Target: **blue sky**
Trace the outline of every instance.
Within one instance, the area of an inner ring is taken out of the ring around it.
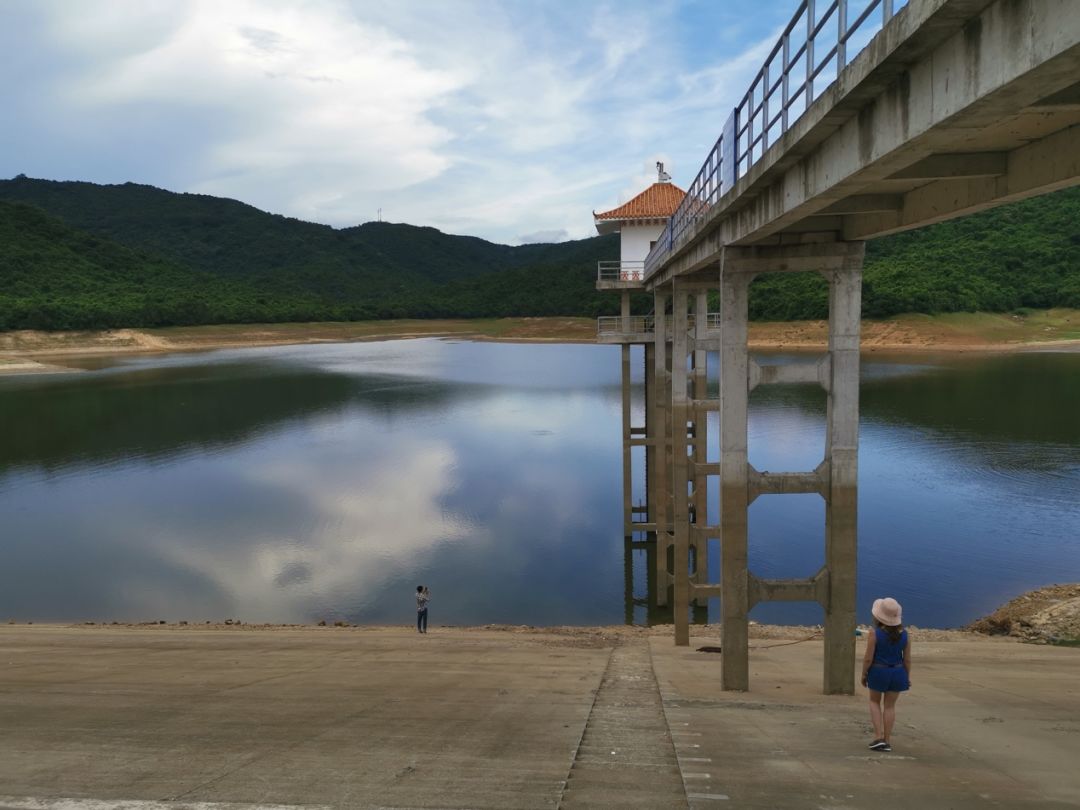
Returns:
[[[508,243],[585,237],[594,234],[591,212],[620,204],[655,179],[655,161],[664,159],[676,183],[686,187],[795,6],[795,0],[668,2],[420,0],[0,0],[0,178],[18,175],[108,183],[135,182],[238,199],[265,210],[342,227],[382,217]]]

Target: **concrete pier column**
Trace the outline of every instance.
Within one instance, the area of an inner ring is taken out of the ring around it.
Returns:
[[[621,294],[621,330],[623,334],[628,334],[632,331],[631,324],[630,295],[628,290],[624,290]]]
[[[722,688],[726,690],[747,690],[749,686],[748,651],[748,441],[747,424],[749,389],[748,364],[748,287],[754,275],[721,267],[720,380],[720,489],[722,645],[723,649],[721,677]]]
[[[631,407],[631,345],[623,343],[621,347],[621,395],[622,417],[622,453],[623,509],[624,538],[630,539],[633,534],[633,510],[632,461],[631,444],[632,440]]]
[[[655,428],[653,493],[655,501],[656,573],[656,598],[658,606],[667,606],[667,590],[671,578],[668,572],[668,552],[671,542],[669,531],[670,471],[669,446],[670,437],[669,374],[668,322],[666,309],[669,297],[666,293],[658,291],[654,295],[654,334],[653,399],[655,411]]]
[[[688,490],[690,481],[688,427],[690,412],[688,390],[689,331],[688,314],[689,300],[687,291],[675,285],[673,290],[671,387],[672,461],[671,483],[673,494],[674,566],[674,593],[673,602],[676,646],[689,645],[689,547],[690,525],[689,511],[690,499]]]
[[[829,694],[852,694],[854,689],[857,541],[857,488],[859,413],[859,357],[861,302],[862,252],[844,259],[842,266],[826,274],[829,281],[829,351],[831,358],[831,377],[827,407],[826,457],[830,472],[826,502],[826,542],[825,565],[829,573],[829,585],[824,624],[825,642],[824,693]]]
[[[694,525],[701,526],[707,524],[707,510],[708,504],[707,477],[698,466],[706,464],[708,449],[708,410],[693,408],[690,416],[694,426],[694,437],[692,457],[695,466],[692,476],[693,489]],[[707,399],[707,360],[708,290],[698,289],[695,296],[695,320],[693,356],[692,396],[694,401],[703,401]],[[689,544],[693,553],[694,571],[691,581],[697,585],[708,584],[708,542],[694,533]],[[708,599],[704,595],[694,599],[695,606],[707,609]]]
[[[654,400],[655,383],[654,379],[655,355],[655,344],[646,342],[643,353],[644,368],[643,373],[646,443],[645,448],[645,479],[647,522],[656,526],[656,499],[655,486],[657,423],[656,404]],[[651,532],[655,541],[655,527]]]

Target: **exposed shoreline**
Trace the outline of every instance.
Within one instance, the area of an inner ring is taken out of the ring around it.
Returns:
[[[961,628],[934,628],[909,625],[909,629],[921,640],[938,642],[989,639],[1043,643],[1080,640],[1080,583],[1050,585],[1027,592],[1008,601],[992,613]],[[12,618],[7,621],[8,626],[31,626],[44,629],[103,628],[208,631],[216,630],[229,631],[248,630],[263,631],[305,630],[315,632],[346,630],[372,632],[397,631],[412,624],[366,624],[337,620],[324,620],[313,623],[246,622],[239,619],[209,620],[190,622],[186,620],[112,621],[63,621],[45,622],[19,621]],[[587,639],[672,635],[674,626],[667,624],[649,626],[629,625],[535,625],[481,624],[477,625],[432,625],[461,632],[505,632],[515,634],[545,634]],[[823,629],[821,625],[773,625],[750,621],[749,635],[752,640],[806,641],[821,637]],[[693,625],[700,633],[719,633],[721,626],[717,624]],[[869,625],[858,625],[862,635],[870,630]]]
[[[489,320],[411,320],[344,323],[257,324],[68,332],[17,331],[0,333],[0,374],[57,373],[79,370],[77,360],[89,358],[307,344],[374,341],[420,337],[511,342],[592,343],[596,340],[595,320],[585,318],[510,318]],[[865,353],[900,354],[937,353],[987,353],[1056,350],[1080,351],[1080,310],[1048,310],[1022,316],[972,313],[935,316],[912,315],[862,322],[862,348]],[[750,325],[750,348],[759,351],[820,351],[827,346],[827,324],[823,321],[755,322]]]
[[[235,620],[199,622],[176,621],[108,622],[53,622],[33,623],[8,620],[7,626],[46,631],[81,629],[185,632],[282,632],[286,631],[320,633],[350,632],[371,633],[396,632],[411,628],[410,623],[392,624],[357,624],[346,622],[333,622],[325,624],[264,623]],[[479,625],[451,625],[431,624],[432,631],[444,630],[459,633],[506,633],[512,635],[534,635],[557,636],[575,640],[579,643],[606,642],[620,638],[659,637],[674,637],[673,625],[638,626],[634,625],[566,625],[559,626],[487,624]],[[774,641],[792,643],[822,639],[821,626],[771,625],[751,623],[749,638],[753,641]],[[1007,636],[996,636],[965,629],[943,629],[910,627],[911,633],[921,641],[946,642],[987,640],[996,643],[1020,643],[1023,639]],[[693,633],[721,636],[721,624],[693,625]],[[870,628],[861,624],[860,629],[864,637]]]

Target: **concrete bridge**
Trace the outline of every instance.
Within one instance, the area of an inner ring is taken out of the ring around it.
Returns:
[[[688,644],[690,607],[719,596],[723,610],[723,688],[748,689],[747,612],[767,600],[816,600],[824,609],[825,645],[824,692],[853,693],[856,607],[858,396],[861,284],[864,240],[948,219],[1080,182],[1080,3],[1075,0],[913,0],[905,5],[889,0],[803,0],[758,74],[734,110],[688,191],[657,232],[627,240],[632,224],[657,220],[647,203],[671,196],[653,189],[614,211],[596,215],[598,230],[623,227],[623,261],[600,269],[597,287],[622,292],[622,316],[600,322],[600,340],[623,345],[625,534],[655,543],[657,598],[662,602],[671,586],[676,644]],[[829,280],[829,349],[805,365],[761,366],[747,352],[747,298],[750,281],[760,272],[819,272]],[[828,396],[825,457],[813,471],[761,472],[747,462],[748,394],[757,385],[792,382],[819,383]],[[765,580],[747,569],[747,508],[760,494],[815,493],[826,501],[825,565],[806,580]],[[645,345],[645,425],[631,425],[630,349],[631,344]],[[635,506],[630,500],[633,446],[645,447],[646,504]],[[637,289],[654,295],[654,311],[648,318],[630,316],[629,294]],[[709,461],[708,413],[719,412],[719,461]],[[719,353],[719,394],[709,395],[705,365],[710,351]],[[709,540],[720,545],[721,582],[707,581]],[[708,492],[719,490],[719,516],[708,516]],[[719,291],[720,313],[708,313],[708,293]],[[649,245],[637,256],[627,246]]]

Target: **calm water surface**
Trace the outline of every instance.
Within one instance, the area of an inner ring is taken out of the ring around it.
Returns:
[[[433,623],[601,624],[669,620],[670,614],[648,609],[645,554],[626,552],[621,534],[619,356],[617,347],[475,343],[423,340],[257,349],[133,359],[78,374],[0,378],[0,618],[21,620],[190,620],[409,622],[416,583],[431,586]],[[860,468],[860,619],[873,597],[888,593],[903,601],[909,622],[950,627],[967,622],[1022,591],[1054,582],[1080,581],[1080,353],[1039,353],[1003,357],[864,361]],[[824,393],[801,385],[758,389],[751,402],[750,457],[757,469],[808,470],[820,461],[824,444]],[[818,495],[759,497],[750,512],[751,569],[764,577],[811,575],[823,561],[824,507]],[[821,610],[811,603],[760,605],[752,615],[762,621],[818,623]]]

